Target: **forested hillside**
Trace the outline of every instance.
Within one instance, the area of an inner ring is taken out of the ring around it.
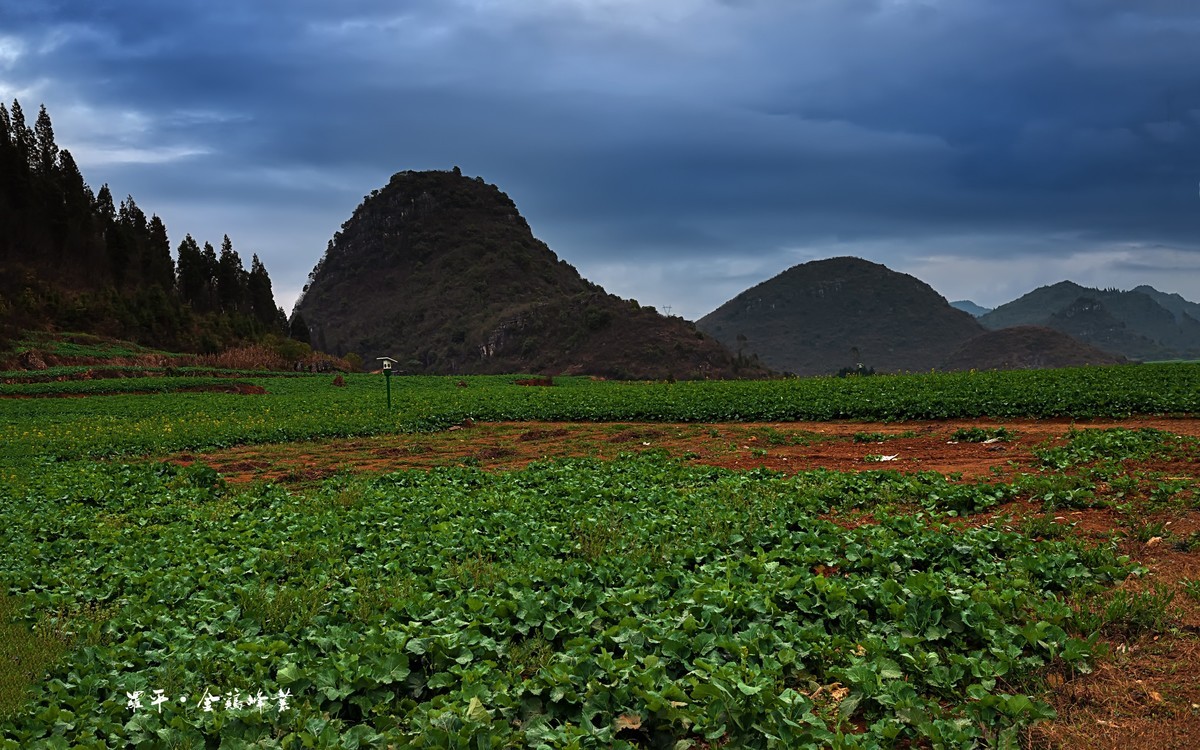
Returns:
[[[118,204],[107,184],[92,192],[69,150],[56,145],[51,117],[43,105],[31,127],[18,100],[9,107],[0,104],[0,337],[9,337],[23,329],[68,330],[122,337],[142,343],[182,351],[216,351],[240,342],[286,332],[285,313],[275,305],[270,276],[255,254],[248,269],[227,235],[218,252],[208,241],[201,245],[188,234],[178,245],[178,262],[173,256],[166,226],[156,214],[149,215],[128,195]]]

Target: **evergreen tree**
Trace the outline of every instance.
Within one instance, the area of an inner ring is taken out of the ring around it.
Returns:
[[[17,150],[18,157],[26,168],[35,164],[36,152],[36,137],[33,130],[27,126],[23,112],[18,100],[14,99],[10,113],[11,119],[11,138]]]
[[[7,259],[15,247],[14,229],[15,219],[13,215],[17,210],[15,204],[19,189],[18,183],[19,173],[16,149],[13,141],[11,120],[6,106],[0,101],[0,259]]]
[[[126,199],[122,201],[118,212],[118,216],[121,223],[135,233],[141,233],[145,232],[147,224],[147,219],[145,214],[136,203],[131,195],[127,195]]]
[[[57,256],[60,261],[70,259],[84,269],[92,269],[104,266],[104,252],[96,238],[94,209],[95,199],[68,149],[61,149],[58,154],[57,181],[60,193],[64,224],[61,238],[57,245]]]
[[[218,309],[217,286],[218,261],[215,249],[209,242],[205,242],[202,252],[202,257],[205,275],[204,303],[198,309],[204,312],[211,312]]]
[[[176,268],[177,290],[182,301],[198,311],[203,309],[207,301],[208,277],[208,269],[203,253],[197,243],[189,233],[179,245]]]
[[[171,253],[169,241],[165,225],[157,215],[153,215],[147,225],[147,247],[145,248],[143,278],[147,283],[159,286],[165,290],[169,290],[173,288],[175,269]]]
[[[41,105],[34,127],[28,127],[20,102],[14,99],[10,107],[0,103],[0,266],[0,299],[20,301],[0,324],[51,326],[128,337],[150,344],[214,351],[239,339],[252,338],[264,331],[286,331],[286,317],[275,304],[270,279],[257,255],[248,274],[227,235],[218,254],[208,242],[202,249],[189,234],[179,245],[177,265],[173,259],[166,225],[157,215],[148,217],[130,195],[117,206],[107,183],[93,195],[70,151],[57,145],[49,112]],[[39,280],[33,287],[26,280],[31,274]]]
[[[51,119],[43,103],[40,109],[35,126],[35,132],[37,148],[35,169],[41,174],[48,176],[53,174],[57,164],[59,148],[56,144]]]
[[[62,198],[62,202],[72,223],[84,223],[91,219],[95,199],[91,192],[69,150],[61,149],[58,154],[57,181]]]
[[[289,324],[289,338],[311,346],[311,332],[309,327],[303,317],[299,312],[295,312],[292,317]]]
[[[0,138],[0,209],[5,209],[0,215],[5,220],[0,228],[0,243],[15,253],[29,252],[26,228],[30,225],[29,207],[31,200],[28,147],[33,133],[25,126],[24,117],[18,101],[14,99],[11,112],[7,110],[0,112],[0,130],[3,134]]]
[[[252,254],[252,261],[247,283],[249,300],[252,314],[256,321],[270,331],[276,331],[283,332],[286,326],[286,318],[280,319],[281,311],[276,305],[273,295],[272,284],[265,267],[261,262],[257,254]]]
[[[95,198],[95,209],[100,218],[112,222],[116,220],[116,210],[110,189],[106,182],[98,191]]]
[[[11,145],[11,122],[8,110],[4,103],[0,101],[0,150]]]
[[[233,247],[229,236],[225,235],[223,239],[217,266],[216,283],[219,309],[228,314],[247,311],[247,275],[240,257]]]
[[[114,279],[118,287],[139,285],[143,281],[142,274],[148,235],[146,216],[136,204],[132,196],[128,196],[121,204],[115,222],[110,222],[105,238]]]

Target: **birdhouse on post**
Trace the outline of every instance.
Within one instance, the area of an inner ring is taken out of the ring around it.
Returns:
[[[382,371],[385,377],[387,396],[387,407],[390,412],[391,408],[390,387],[390,378],[392,374],[393,365],[399,361],[386,356],[377,358],[382,364]]]

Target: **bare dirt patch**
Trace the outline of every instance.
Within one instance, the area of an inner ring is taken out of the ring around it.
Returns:
[[[1123,427],[1129,429],[1152,428],[1184,435],[1200,436],[1200,418],[1096,420],[964,420],[873,424],[857,422],[819,423],[632,424],[628,423],[483,423],[467,425],[436,433],[385,435],[367,438],[246,446],[173,459],[183,464],[201,460],[217,469],[233,484],[260,480],[283,481],[309,470],[380,472],[470,463],[491,470],[510,470],[540,459],[572,457],[612,458],[621,453],[654,450],[707,464],[736,469],[766,468],[791,473],[818,468],[841,471],[894,470],[905,472],[930,471],[972,479],[994,477],[1001,479],[1033,468],[1032,449],[1049,441],[1064,441],[1070,429]],[[994,429],[1001,427],[1014,436],[1010,441],[987,444],[951,440],[957,430],[969,428]],[[870,436],[882,436],[881,440],[861,442]],[[249,471],[242,469],[248,461],[255,467]],[[1173,472],[1173,463],[1159,467]]]

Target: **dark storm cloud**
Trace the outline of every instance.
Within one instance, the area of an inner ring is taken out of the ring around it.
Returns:
[[[133,193],[148,211],[161,201],[174,236],[240,231],[259,242],[274,276],[301,279],[358,200],[398,170],[460,166],[509,192],[538,234],[571,263],[609,275],[599,282],[639,284],[635,266],[661,264],[657,274],[702,315],[739,289],[730,286],[805,259],[865,248],[896,268],[938,261],[948,284],[971,277],[970,260],[1047,254],[1120,272],[1194,262],[1200,243],[1200,7],[1190,0],[745,0],[741,2],[600,0],[422,0],[411,2],[20,2],[0,0],[0,91],[47,102],[65,145],[78,152],[88,180]],[[305,215],[303,237],[283,219],[289,206]],[[215,231],[188,221],[220,222],[222,205],[232,226]],[[1114,242],[1148,257],[1114,260]],[[254,224],[254,205],[276,225],[270,232]]]

